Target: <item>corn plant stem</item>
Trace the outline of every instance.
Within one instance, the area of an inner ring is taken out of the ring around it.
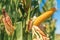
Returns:
[[[32,32],[29,32],[28,35],[28,40],[32,40]]]
[[[27,33],[25,32],[26,28],[25,30],[26,26],[26,20],[24,18],[22,22],[23,23],[22,28],[23,26],[23,40],[27,40]]]
[[[28,24],[28,22],[30,18],[30,9],[29,7],[27,19],[26,23]],[[28,32],[28,26],[26,26],[26,32]]]
[[[1,40],[4,40],[4,32],[2,28],[1,33]]]

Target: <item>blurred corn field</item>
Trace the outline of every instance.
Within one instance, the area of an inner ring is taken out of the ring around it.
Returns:
[[[29,20],[33,19],[34,16],[35,16],[37,17],[44,13],[44,12],[46,12],[52,8],[55,7],[55,3],[57,3],[55,2],[56,0],[46,0],[44,1],[44,0],[0,0],[0,40],[33,40],[34,37],[33,37],[33,35],[32,35],[32,30],[31,27],[28,27],[28,22],[29,22]],[[45,26],[45,30],[44,31],[46,35],[49,37],[49,40],[55,40],[55,29],[56,29],[55,24],[56,24],[56,19],[51,18],[53,17],[53,15],[50,18],[46,19],[46,21],[43,22],[43,23],[41,23],[42,25]],[[11,18],[12,24],[15,27],[14,33],[12,35],[9,35],[6,33],[5,26],[3,20],[2,19],[3,18],[2,10],[4,6],[5,10],[9,16]],[[41,5],[40,4],[42,3],[43,4],[43,7],[42,8],[40,8]],[[41,9],[41,10],[40,10]],[[30,26],[31,26],[31,25]]]

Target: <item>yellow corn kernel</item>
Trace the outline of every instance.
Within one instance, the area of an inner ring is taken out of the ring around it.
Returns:
[[[41,23],[51,16],[56,10],[56,8],[51,8],[50,10],[44,13],[35,19],[34,23],[33,24],[33,25],[37,26],[41,25],[39,24]]]

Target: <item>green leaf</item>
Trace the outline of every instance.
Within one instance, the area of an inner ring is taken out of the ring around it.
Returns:
[[[16,32],[17,40],[22,40],[23,38],[22,39],[23,35],[22,31],[23,32],[22,22],[17,22],[15,26],[16,26]]]

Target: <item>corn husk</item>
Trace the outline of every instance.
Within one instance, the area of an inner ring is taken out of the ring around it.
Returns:
[[[15,27],[12,25],[12,22],[9,16],[9,15],[6,14],[6,17],[3,17],[2,19],[5,26],[6,33],[9,35],[12,35],[14,32]]]

